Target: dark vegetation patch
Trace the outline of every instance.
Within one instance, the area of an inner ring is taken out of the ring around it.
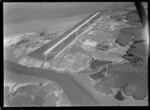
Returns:
[[[105,67],[103,68],[99,71],[95,73],[90,74],[89,77],[95,81],[98,81],[105,77],[104,73],[107,72],[107,68]]]

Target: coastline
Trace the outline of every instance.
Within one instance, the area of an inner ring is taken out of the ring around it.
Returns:
[[[64,17],[55,19],[44,19],[38,20],[38,19],[26,21],[26,22],[19,23],[9,24],[8,25],[4,24],[4,38],[14,37],[15,36],[27,33],[32,33],[40,31],[44,29],[45,28],[49,29],[48,30],[48,32],[50,32],[62,30],[65,28],[63,27],[70,27],[68,26],[73,25],[80,21],[80,20],[85,18],[85,17],[89,15],[89,13],[85,13],[84,15],[80,15],[68,17]]]

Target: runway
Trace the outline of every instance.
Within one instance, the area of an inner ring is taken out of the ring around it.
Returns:
[[[103,12],[97,12],[99,11],[95,12],[90,15],[83,20],[78,23],[75,25],[70,29],[63,34],[59,37],[56,39],[55,39],[47,44],[46,44],[35,51],[29,54],[28,56],[33,57],[38,59],[43,60],[45,59],[45,55],[49,61],[50,60],[51,60],[62,50],[72,42],[73,42],[75,38],[79,36],[76,36],[76,32],[81,31],[80,29],[84,27],[85,27],[85,24],[86,26],[88,22],[90,26],[90,22],[91,24],[103,14]],[[82,29],[82,33],[84,30],[86,29]]]

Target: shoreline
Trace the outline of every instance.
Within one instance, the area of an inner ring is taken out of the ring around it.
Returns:
[[[65,27],[69,27],[69,25],[73,25],[75,24],[86,17],[87,15],[88,17],[89,13],[86,13],[82,15],[77,15],[68,17],[64,17],[55,19],[40,19],[30,20],[25,22],[12,24],[5,25],[5,22],[4,25],[4,38],[8,38],[24,34],[29,33],[35,33],[44,29],[45,28],[47,28],[49,32],[53,31],[57,31],[62,29],[60,28],[64,29],[64,25]]]

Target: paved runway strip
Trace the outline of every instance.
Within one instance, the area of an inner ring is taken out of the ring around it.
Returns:
[[[75,31],[76,32],[89,22],[93,23],[96,19],[97,18],[99,18],[101,14],[100,12],[96,12],[94,13],[83,20],[77,24],[67,31],[57,39],[55,39],[51,42],[41,47],[37,50],[33,52],[28,56],[33,57],[43,60],[45,59],[45,56],[43,56],[46,55],[48,56],[46,57],[50,60],[52,59],[61,51],[74,40],[77,36],[75,35]],[[43,55],[43,52],[45,54]]]

